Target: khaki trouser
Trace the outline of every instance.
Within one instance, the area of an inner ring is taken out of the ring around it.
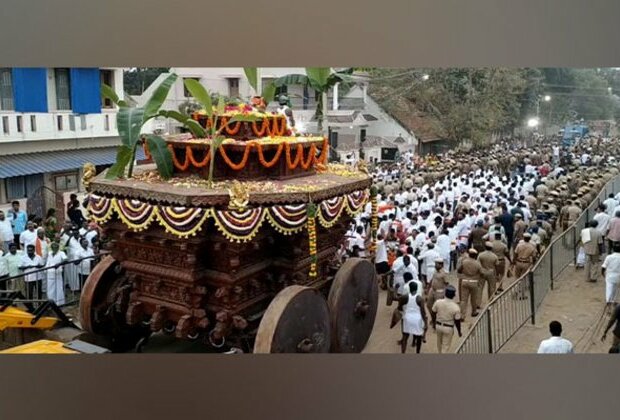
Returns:
[[[519,279],[521,276],[527,272],[531,265],[530,263],[517,261],[516,263],[515,261],[515,279]]]
[[[495,291],[495,271],[492,269],[487,270],[483,268],[483,274],[481,279],[479,282],[479,291],[477,299],[477,306],[481,308],[484,287],[486,283],[487,288],[487,292],[488,302],[492,299],[493,294]]]
[[[515,279],[518,279],[526,273],[531,266],[531,264],[517,261],[515,264]],[[522,282],[520,286],[517,289],[518,297],[524,299],[529,288],[527,282]]]
[[[437,343],[437,349],[439,354],[449,351],[454,333],[454,328],[440,325],[436,325]]]
[[[504,278],[506,271],[506,264],[505,259],[501,259],[496,267],[496,282],[495,286],[499,288],[502,288],[502,282]],[[494,291],[495,293],[495,288]]]
[[[599,255],[590,255],[586,254],[586,259],[585,270],[586,281],[595,281],[598,279],[599,261],[600,263]]]
[[[465,318],[466,311],[467,307],[467,301],[469,298],[472,310],[472,314],[476,312],[477,308],[477,304],[479,287],[479,280],[474,280],[464,279],[462,281],[460,301],[460,308],[463,318]]]

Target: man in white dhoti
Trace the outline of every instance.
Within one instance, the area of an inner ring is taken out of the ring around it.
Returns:
[[[61,305],[65,303],[64,285],[63,278],[63,264],[67,259],[67,255],[63,252],[59,250],[59,244],[55,242],[51,244],[51,251],[48,255],[45,268],[47,268],[46,275],[46,287],[47,299],[54,301],[57,305]]]

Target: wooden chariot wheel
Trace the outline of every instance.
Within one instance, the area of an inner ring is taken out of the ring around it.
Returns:
[[[118,262],[112,256],[105,256],[94,268],[85,283],[81,294],[79,308],[79,320],[82,329],[95,336],[108,338],[113,351],[123,351],[134,347],[137,342],[147,334],[146,329],[139,327],[131,327],[126,324],[124,316],[128,302],[130,288]]]
[[[366,345],[371,334],[374,324],[378,307],[378,296],[379,292],[375,268],[370,261],[359,258],[349,258],[341,267],[336,274],[329,293],[328,302],[331,324],[331,352],[338,353],[360,353]]]
[[[330,348],[330,324],[329,311],[324,297],[316,289],[297,285],[284,288],[279,292],[271,302],[261,320],[256,337],[254,347],[254,353],[328,353]]]

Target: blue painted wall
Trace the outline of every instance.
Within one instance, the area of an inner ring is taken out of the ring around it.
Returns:
[[[47,95],[47,68],[12,68],[12,74],[13,90],[16,112],[39,112],[43,113],[48,112]]]
[[[70,68],[72,110],[76,113],[80,114],[101,113],[101,107],[100,72],[98,68]]]

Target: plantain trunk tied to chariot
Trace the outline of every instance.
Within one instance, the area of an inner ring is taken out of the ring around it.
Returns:
[[[150,334],[163,332],[184,340],[201,340],[210,350],[224,352],[233,348],[262,353],[362,352],[369,337],[377,312],[378,292],[373,263],[352,258],[335,271],[331,261],[353,218],[363,210],[370,197],[371,180],[365,168],[347,169],[327,164],[328,144],[324,137],[292,135],[286,113],[266,112],[263,99],[253,98],[253,105],[216,103],[198,82],[186,79],[186,87],[205,108],[189,116],[159,110],[156,103],[148,109],[135,109],[119,104],[119,133],[138,132],[135,139],[124,139],[118,158],[133,147],[143,147],[149,163],[133,167],[128,159],[90,180],[89,212],[107,236],[110,255],[96,266],[86,283],[80,303],[81,326],[92,334],[110,338],[121,351],[144,341]],[[188,128],[189,134],[157,136],[124,129],[120,124],[140,124],[153,116],[174,118]],[[173,76],[161,85],[169,89],[175,81]]]

